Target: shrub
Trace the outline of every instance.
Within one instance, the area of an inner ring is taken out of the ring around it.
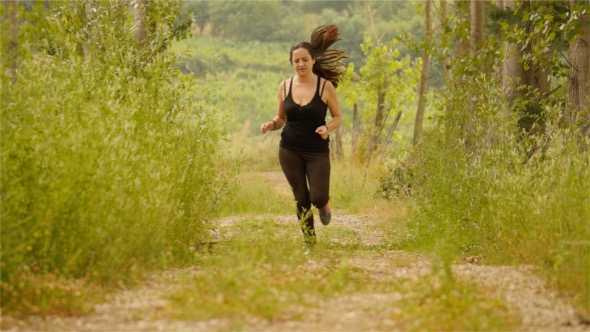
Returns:
[[[462,255],[482,255],[485,262],[500,264],[530,264],[538,267],[556,285],[572,296],[582,310],[589,312],[590,294],[590,275],[590,246],[587,240],[590,236],[590,186],[590,157],[583,150],[575,146],[565,144],[566,136],[554,131],[552,144],[544,154],[524,162],[516,138],[508,136],[502,138],[497,136],[491,141],[495,144],[476,148],[463,145],[457,140],[449,139],[436,129],[426,134],[423,145],[410,159],[419,161],[412,164],[415,175],[412,182],[412,216],[408,223],[409,235],[404,246],[419,248],[436,254],[448,262]],[[389,182],[399,181],[395,176]]]
[[[194,86],[193,77],[181,75],[175,64],[178,58],[166,52],[138,50],[130,27],[133,22],[128,8],[116,8],[117,3],[96,7],[95,20],[90,26],[72,19],[70,4],[64,2],[49,11],[44,11],[34,27],[25,27],[21,43],[37,46],[21,50],[17,80],[10,85],[7,76],[2,76],[1,171],[2,223],[1,282],[5,285],[15,281],[23,270],[41,274],[50,274],[56,278],[88,278],[93,281],[118,282],[133,279],[139,272],[185,261],[192,257],[191,247],[205,236],[207,219],[214,211],[224,187],[217,169],[219,137],[212,112],[206,105],[196,106],[190,102],[190,94]],[[2,309],[10,311],[27,293],[2,291]],[[88,42],[87,56],[80,54],[80,32],[91,28],[92,42]],[[152,44],[160,45],[168,36],[165,31],[155,35]]]

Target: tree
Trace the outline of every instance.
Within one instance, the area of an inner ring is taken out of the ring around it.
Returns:
[[[204,34],[203,33],[208,23],[210,23],[210,10],[211,2],[204,0],[193,0],[191,1],[185,1],[183,4],[183,10],[180,14],[183,16],[190,16],[192,21],[197,25],[200,34]]]
[[[494,12],[491,16],[491,25],[496,25],[495,31],[502,42],[502,60],[501,75],[502,87],[506,94],[508,103],[506,115],[517,119],[517,129],[526,144],[529,157],[540,147],[540,141],[546,141],[547,115],[545,111],[546,107],[559,101],[550,95],[561,87],[551,91],[551,81],[560,82],[564,76],[564,61],[558,57],[565,51],[561,41],[565,36],[562,28],[570,24],[563,20],[568,17],[567,8],[562,2],[556,1],[537,2],[525,0],[502,0],[499,8],[493,8]]]
[[[280,19],[282,12],[281,4],[275,0],[273,1],[227,1],[211,2],[208,8],[214,34],[223,37],[231,37],[243,40],[255,40],[270,41],[277,32],[275,30],[281,24]]]
[[[365,161],[369,160],[375,152],[384,149],[392,132],[391,128],[398,125],[393,115],[407,109],[414,101],[420,73],[421,59],[413,60],[407,55],[401,59],[396,40],[392,40],[386,44],[376,45],[371,37],[365,36],[365,42],[360,46],[366,58],[366,62],[359,70],[358,76],[350,63],[345,79],[339,89],[345,96],[344,101],[351,107],[356,104],[363,119],[363,131],[359,140],[358,151]],[[387,128],[390,128],[385,136],[384,134]]]
[[[449,135],[453,133],[461,137],[467,136],[465,126],[465,114],[466,110],[461,106],[469,104],[466,101],[468,88],[468,84],[465,73],[469,70],[468,64],[469,54],[468,37],[470,26],[469,2],[465,1],[460,1],[455,4],[453,15],[447,20],[448,24],[443,31],[443,42],[447,39],[452,39],[448,42],[450,50],[445,52],[449,56],[449,74],[446,86],[448,93],[445,98],[447,99],[446,108],[445,123],[446,131]],[[461,91],[461,93],[455,92]]]
[[[484,61],[483,61],[477,57],[480,53],[484,36],[485,11],[484,10],[485,2],[476,0],[471,0],[470,7],[470,29],[469,50],[471,65],[470,69],[474,77],[475,75],[484,73]],[[476,105],[475,101],[477,92],[471,89],[467,102],[467,113],[464,119],[464,126],[466,137],[469,142],[473,139],[473,133],[475,124],[476,110]]]
[[[507,38],[503,38],[503,49],[502,72],[501,71],[502,79],[502,85],[509,99],[513,99],[516,95],[519,84],[521,84],[524,77],[524,69],[522,63],[522,58],[521,45],[514,43]],[[515,8],[515,4],[513,0],[502,0],[501,2],[502,10],[509,12],[511,16]]]
[[[388,76],[386,72],[385,75],[380,75],[377,82],[375,86],[377,94],[377,99],[376,112],[374,120],[374,127],[379,129],[373,134],[373,140],[372,145],[375,146],[378,144],[378,141],[381,134],[381,128],[383,128],[384,114],[384,104],[385,94],[387,89],[388,81]],[[382,47],[381,41],[382,37],[378,35],[377,29],[374,22],[374,10],[371,9],[370,2],[367,7],[369,20],[370,25],[373,32],[376,43],[377,43],[376,48],[379,49]],[[379,59],[385,59],[384,57]]]
[[[450,42],[448,40],[447,34],[446,32],[449,28],[448,16],[447,11],[447,0],[440,0],[439,12],[440,18],[440,24],[442,32],[441,34],[442,44],[441,46],[442,50],[441,55],[440,53],[443,74],[445,79],[445,84],[449,84],[452,78],[452,72],[450,71],[451,65],[451,58],[449,52],[449,46]]]
[[[485,2],[476,0],[471,0],[471,4],[470,11],[471,15],[470,46],[470,54],[472,59],[476,58],[476,55],[480,48],[480,45],[484,37],[485,12],[484,10]],[[478,62],[479,70],[481,70],[484,65],[482,61]]]
[[[551,90],[550,71],[554,77],[558,75],[559,61],[556,55],[560,45],[555,42],[555,14],[561,12],[564,8],[562,4],[550,1],[541,3],[525,0],[517,1],[516,20],[512,23],[513,29],[510,33],[515,46],[521,51],[517,51],[519,57],[518,61],[523,65],[522,73],[519,68],[517,74],[523,74],[518,78],[517,89],[512,98],[512,112],[517,118],[517,128],[524,139],[530,146],[525,150],[529,158],[541,147],[540,143],[546,136],[546,115],[543,109],[543,104],[546,104]]]
[[[430,42],[432,34],[432,25],[430,11],[431,13],[431,0],[426,0],[425,7],[425,25],[426,29],[425,36],[425,49],[422,61],[422,67],[419,90],[418,106],[416,116],[413,141],[414,146],[418,145],[424,121],[425,102],[425,95],[428,89],[428,85],[430,64]]]
[[[585,1],[581,1],[571,0],[571,12],[580,14],[580,25],[582,29],[581,33],[576,36],[570,44],[568,55],[569,68],[566,83],[566,106],[564,116],[570,128],[581,129],[582,135],[590,138],[590,74],[590,14],[587,7],[585,12],[578,10]]]

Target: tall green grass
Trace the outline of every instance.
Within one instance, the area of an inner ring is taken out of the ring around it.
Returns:
[[[331,206],[344,209],[349,213],[377,213],[381,210],[386,210],[392,207],[392,203],[381,199],[376,193],[378,189],[379,181],[379,174],[382,174],[382,166],[376,162],[366,165],[351,157],[343,160],[332,160],[331,165],[331,190],[330,195]]]
[[[513,331],[520,324],[520,317],[509,309],[501,300],[489,295],[487,291],[479,285],[469,282],[450,281],[446,277],[435,274],[419,278],[411,283],[406,292],[411,295],[402,304],[403,310],[394,316],[399,323],[401,330],[418,331]]]
[[[411,174],[411,217],[408,224],[409,234],[404,247],[432,252],[448,264],[458,257],[470,255],[481,255],[484,262],[491,264],[528,264],[536,266],[555,285],[573,298],[581,312],[590,313],[590,193],[590,155],[574,143],[569,144],[557,130],[552,132],[553,141],[545,153],[540,153],[527,161],[517,147],[522,143],[500,128],[497,136],[490,140],[482,140],[476,148],[466,146],[435,129],[426,135],[423,146],[404,164],[404,170]]]
[[[234,323],[245,322],[251,316],[272,320],[279,318],[297,318],[290,315],[302,313],[294,308],[316,306],[319,300],[341,292],[363,289],[367,279],[366,274],[351,267],[343,258],[318,251],[317,258],[321,263],[309,264],[307,257],[302,254],[302,249],[297,222],[288,225],[266,220],[243,220],[231,227],[240,236],[231,241],[218,244],[211,255],[202,256],[195,271],[182,276],[177,284],[178,288],[170,296],[173,306],[169,307],[168,314],[175,318],[194,319],[232,318]]]
[[[485,247],[486,253],[495,253],[489,257],[491,261],[524,263],[533,264],[542,268],[544,273],[573,299],[588,316],[590,312],[590,187],[590,154],[580,153],[571,147],[550,153],[547,159],[523,169],[506,170],[493,179],[490,189],[487,194],[490,200],[488,212],[496,221],[494,229],[497,235],[495,241],[487,241]]]
[[[371,269],[371,263],[397,268],[410,268],[416,264],[415,257],[391,254],[389,243],[373,244],[364,243],[363,232],[375,228],[389,228],[391,223],[403,220],[396,210],[401,205],[384,202],[376,209],[382,199],[370,194],[362,200],[357,213],[370,213],[376,218],[365,220],[369,225],[352,228],[336,219],[327,227],[318,226],[319,241],[310,255],[305,257],[301,232],[294,216],[292,222],[279,221],[273,216],[262,218],[257,217],[268,212],[281,213],[286,206],[281,201],[286,195],[271,181],[278,173],[272,172],[243,172],[234,190],[238,193],[234,213],[245,217],[227,221],[220,231],[232,235],[230,240],[214,243],[205,255],[199,255],[195,268],[184,270],[174,281],[175,288],[166,296],[171,305],[165,308],[164,315],[177,319],[206,320],[222,319],[230,324],[230,329],[257,329],[249,323],[261,319],[271,322],[304,320],[320,306],[324,310],[332,310],[330,306],[322,306],[334,300],[339,309],[347,295],[372,298],[374,294],[400,296],[399,303],[358,301],[358,313],[362,316],[362,312],[378,313],[395,321],[395,328],[406,330],[512,330],[518,323],[518,318],[499,300],[472,284],[448,279],[436,274],[415,278],[413,272],[404,277],[382,271],[376,272]],[[365,171],[355,163],[336,164],[338,174],[360,175]],[[360,178],[355,184],[357,191],[348,194],[355,197],[365,195]],[[262,203],[273,198],[272,212]],[[374,189],[376,180],[372,179],[365,190]],[[340,211],[348,209],[347,204],[337,203]],[[384,321],[382,329],[392,329]],[[335,186],[343,180],[337,175]],[[252,218],[246,216],[251,213],[257,216]],[[382,214],[377,214],[375,210],[382,210]]]
[[[117,8],[117,3],[98,6],[92,33],[93,43],[87,43],[89,56],[80,53],[81,40],[78,33],[86,27],[72,18],[70,3],[55,3],[52,11],[41,9],[36,26],[25,26],[20,41],[23,45],[34,45],[21,50],[17,80],[13,84],[2,69],[1,174],[1,246],[1,300],[3,312],[51,312],[55,306],[54,292],[30,291],[44,280],[64,280],[72,278],[108,284],[131,281],[144,271],[187,261],[193,257],[191,248],[206,235],[206,222],[215,211],[225,187],[224,180],[219,173],[219,135],[212,107],[191,102],[190,98],[195,91],[194,77],[181,75],[175,65],[177,58],[168,52],[146,52],[136,49],[128,8]],[[167,38],[166,32],[153,37],[156,45]],[[27,297],[34,292],[48,295],[32,300]]]
[[[231,190],[220,207],[220,212],[221,216],[256,215],[272,214],[276,215],[295,214],[295,202],[288,183],[281,171],[261,172],[254,172],[242,171],[236,178]]]

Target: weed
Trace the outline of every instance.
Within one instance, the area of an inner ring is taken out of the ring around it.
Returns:
[[[70,278],[65,278],[56,273],[46,273],[42,274],[29,267],[23,267],[13,278],[0,283],[1,292],[4,293],[3,297],[7,303],[3,303],[3,307],[11,309],[8,311],[19,315],[23,314],[42,315],[77,315],[89,313],[93,308],[87,304],[100,300],[97,296],[101,291],[86,280],[81,279],[73,280]]]
[[[41,22],[23,27],[19,42],[32,47],[22,47],[18,79],[11,84],[2,70],[1,173],[2,311],[23,310],[39,311],[70,310],[60,299],[70,298],[72,308],[78,307],[76,298],[51,289],[43,290],[70,278],[105,284],[130,283],[144,272],[192,260],[191,245],[206,236],[206,221],[215,213],[225,189],[225,178],[216,171],[220,161],[217,143],[220,139],[212,106],[191,104],[191,97],[205,88],[195,85],[193,77],[183,76],[174,67],[177,57],[165,52],[143,57],[137,49],[131,27],[126,25],[132,14],[125,5],[110,3],[96,7],[93,35],[96,39],[86,44],[91,57],[79,53],[80,41],[72,39],[85,25],[70,15],[78,15],[72,3],[56,2],[48,9],[38,6],[22,13],[24,23],[30,18]],[[157,46],[169,38],[163,29],[151,42]],[[40,275],[38,280],[23,272],[28,268]],[[32,300],[44,302],[18,305]],[[44,282],[55,277],[59,282]],[[16,285],[22,279],[31,281]]]
[[[402,310],[393,316],[403,330],[421,331],[428,330],[455,331],[482,331],[513,330],[519,323],[519,318],[509,312],[507,307],[499,300],[481,294],[481,287],[468,283],[453,281],[433,275],[429,275],[406,285],[408,295],[402,303]]]
[[[178,291],[171,295],[172,304],[170,313],[173,317],[196,319],[228,317],[238,320],[253,316],[271,320],[288,313],[287,309],[301,305],[306,307],[317,305],[318,300],[339,292],[360,287],[364,279],[363,275],[355,271],[343,261],[325,258],[321,255],[314,258],[324,262],[313,264],[302,255],[302,247],[299,235],[295,230],[298,226],[294,223],[291,228],[267,219],[260,221],[244,221],[235,226],[241,235],[239,239],[219,245],[211,256],[204,256],[196,268],[196,273],[185,276],[179,284]]]
[[[423,250],[450,262],[461,256],[482,255],[489,264],[531,264],[541,267],[547,277],[566,294],[571,295],[581,312],[590,312],[590,274],[590,248],[587,241],[590,236],[590,186],[589,158],[587,154],[580,154],[577,147],[561,145],[559,136],[554,139],[555,143],[545,152],[544,158],[537,158],[524,163],[518,151],[510,147],[514,142],[512,137],[497,138],[496,146],[491,147],[482,142],[482,146],[475,152],[465,146],[451,144],[441,138],[442,133],[436,131],[426,135],[427,139],[421,149],[412,157],[417,161],[407,163],[414,166],[413,172],[411,216],[408,225],[408,236],[399,246],[411,250]]]

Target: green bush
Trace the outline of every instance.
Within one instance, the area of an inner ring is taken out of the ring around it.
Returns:
[[[94,42],[88,42],[85,55],[80,52],[80,32],[89,27],[75,20],[68,3],[53,3],[62,7],[43,12],[35,26],[21,26],[21,43],[32,47],[21,49],[17,80],[11,84],[7,75],[2,77],[1,163],[2,273],[2,308],[8,311],[18,306],[25,291],[8,292],[24,271],[105,282],[119,282],[136,277],[137,272],[186,261],[192,257],[191,247],[206,235],[206,220],[214,213],[224,187],[217,170],[219,136],[212,110],[202,103],[198,108],[189,99],[194,87],[193,77],[181,75],[175,67],[178,58],[164,51],[138,49],[133,38],[129,8],[117,9],[115,4],[98,6],[91,33]],[[152,45],[161,45],[168,35],[165,31],[153,36]]]
[[[522,153],[518,151],[517,139],[508,137],[496,137],[495,146],[477,147],[468,147],[436,130],[426,133],[423,145],[411,158],[408,164],[413,165],[411,171],[415,175],[412,184],[412,208],[406,247],[418,248],[435,253],[448,262],[458,257],[470,255],[481,255],[484,262],[496,264],[529,264],[539,267],[544,274],[567,294],[571,295],[583,311],[590,312],[590,277],[588,273],[590,269],[590,203],[590,156],[575,146],[568,146],[560,133],[554,132],[552,145],[543,155],[523,162]],[[506,134],[500,130],[499,135]]]
[[[381,197],[388,199],[399,196],[411,196],[412,186],[412,182],[414,181],[413,166],[408,164],[405,160],[388,166],[386,174],[380,177],[378,193]]]
[[[492,179],[487,195],[490,202],[488,209],[490,223],[494,222],[495,241],[487,241],[485,250],[491,261],[533,264],[541,267],[550,279],[574,298],[586,313],[590,313],[590,225],[590,167],[590,158],[588,154],[581,154],[570,147],[551,152],[547,159],[527,167],[507,169]]]

